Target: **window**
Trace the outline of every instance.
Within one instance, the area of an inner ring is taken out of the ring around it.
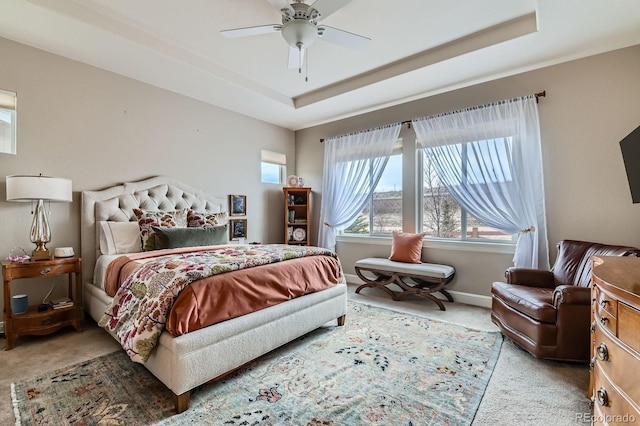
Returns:
[[[434,166],[425,153],[420,150],[422,159],[421,166],[422,181],[421,186],[422,199],[421,208],[421,218],[422,232],[426,232],[427,237],[451,239],[471,240],[514,241],[514,235],[504,233],[484,224],[461,207],[448,192],[438,177]],[[499,159],[504,159],[511,155],[511,138],[505,138],[504,143],[498,143],[494,140],[478,141],[454,145],[447,151],[450,155],[448,160],[462,165],[462,175],[454,177],[457,181],[450,184],[481,188],[485,187],[487,182],[498,183],[504,185],[512,185],[512,180],[509,171],[498,168],[488,169],[474,160],[475,156],[467,157],[467,150],[471,149],[476,153],[492,156],[497,159],[496,164],[500,163]]]
[[[349,235],[389,235],[394,231],[402,231],[403,227],[402,218],[402,198],[403,194],[402,185],[402,159],[401,144],[398,145],[389,159],[382,175],[374,191],[367,204],[353,224],[344,230],[342,234]]]
[[[0,90],[0,153],[16,154],[16,110],[17,96],[15,92]]]
[[[286,156],[287,155],[265,150],[261,150],[261,182],[266,183],[283,184],[285,180],[286,170]]]

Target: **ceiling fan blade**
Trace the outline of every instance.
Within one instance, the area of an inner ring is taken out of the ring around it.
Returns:
[[[332,14],[352,1],[353,0],[316,0],[312,5],[313,9],[317,10],[320,14],[320,18],[317,20],[321,20]]]
[[[366,37],[335,28],[322,25],[324,26],[319,27],[320,39],[332,43],[354,49],[363,49],[368,46],[368,43],[372,40]]]
[[[221,35],[227,38],[234,38],[250,36],[266,34],[272,33],[280,31],[282,26],[278,24],[269,24],[271,25],[266,25],[233,29],[219,31]]]
[[[294,14],[294,10],[293,9],[287,0],[267,0],[270,4],[277,8],[280,12],[284,9],[289,9],[292,15]]]
[[[288,68],[293,69],[297,68],[300,70],[304,63],[305,57],[305,53],[306,49],[299,49],[296,47],[289,47],[288,64]]]

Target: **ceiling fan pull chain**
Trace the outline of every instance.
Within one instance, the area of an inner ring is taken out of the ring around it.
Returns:
[[[308,51],[306,55],[305,68],[305,82],[308,82],[308,65],[309,59],[309,55]]]

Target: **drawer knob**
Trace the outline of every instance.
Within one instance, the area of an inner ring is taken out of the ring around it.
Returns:
[[[602,387],[601,386],[596,393],[596,397],[598,402],[601,406],[607,406],[608,404],[608,398],[606,390]]]
[[[40,271],[40,275],[46,275],[50,273],[51,271],[51,269],[49,268],[45,268]]]
[[[608,349],[605,343],[601,343],[597,348],[596,351],[598,358],[603,361],[607,361],[608,359]]]
[[[605,306],[610,302],[607,300],[603,300],[600,302],[600,306],[603,308],[607,307]]]
[[[591,324],[590,328],[590,332],[593,333],[595,332],[596,324],[596,323],[594,320]]]
[[[600,322],[602,325],[606,325],[605,324],[608,320],[608,318],[607,317],[603,317],[601,319],[600,317]]]
[[[593,371],[596,360],[596,359],[594,356],[590,361],[589,366],[589,370],[592,371]]]

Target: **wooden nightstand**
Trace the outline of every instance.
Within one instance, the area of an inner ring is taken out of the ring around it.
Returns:
[[[65,326],[71,325],[80,333],[83,327],[81,275],[81,259],[77,257],[71,258],[59,258],[48,260],[31,261],[20,263],[2,262],[4,302],[4,316],[6,343],[5,350],[12,350],[15,339],[22,335],[43,335],[51,333]],[[29,307],[27,312],[20,314],[12,313],[11,296],[11,281],[18,279],[51,277],[68,273],[69,282],[68,296],[73,302],[73,306],[54,310],[49,305],[45,311],[38,312],[38,304]]]

